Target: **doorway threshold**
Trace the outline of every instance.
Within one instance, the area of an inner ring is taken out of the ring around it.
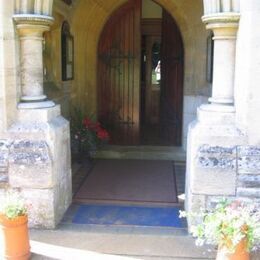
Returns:
[[[129,159],[152,160],[173,160],[176,162],[186,162],[186,153],[182,147],[168,146],[123,146],[113,145],[109,145],[104,147],[97,152],[95,156],[96,159]]]

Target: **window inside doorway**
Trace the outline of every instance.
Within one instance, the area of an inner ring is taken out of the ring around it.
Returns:
[[[155,87],[160,87],[161,73],[161,59],[160,54],[161,46],[160,42],[155,42],[152,47],[152,77],[151,82],[152,80],[152,85],[157,86]]]
[[[62,80],[64,81],[73,80],[74,76],[74,60],[73,55],[74,57],[74,42],[73,37],[70,32],[70,27],[68,22],[66,21],[65,21],[62,26],[61,38],[62,52]]]

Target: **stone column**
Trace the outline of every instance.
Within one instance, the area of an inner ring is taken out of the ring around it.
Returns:
[[[211,104],[201,105],[197,111],[197,120],[192,122],[189,126],[187,152],[186,189],[185,207],[188,212],[196,212],[203,208],[209,208],[222,197],[226,197],[231,199],[237,196],[238,182],[238,170],[239,160],[238,155],[240,148],[247,143],[247,136],[237,127],[235,118],[234,93],[234,83],[236,52],[236,38],[240,16],[240,0],[204,0],[205,15],[202,17],[202,21],[206,24],[206,28],[214,31],[214,59],[212,96],[209,100]],[[191,218],[188,225],[193,224]]]
[[[47,101],[45,96],[43,92],[43,62],[42,53],[43,33],[49,30],[50,26],[53,22],[53,18],[48,16],[38,15],[18,14],[13,16],[15,22],[20,39],[20,48],[21,82],[22,92],[21,103],[19,104],[19,108],[36,108],[51,107],[55,104],[51,101]]]
[[[202,17],[202,21],[206,24],[206,28],[213,31],[214,35],[214,57],[213,74],[212,97],[208,99],[211,105],[202,107],[202,109],[229,112],[234,112],[234,78],[235,62],[236,40],[236,36],[240,17],[239,10],[238,0],[204,0],[205,15]]]
[[[10,1],[0,0],[0,3],[10,3],[11,10],[8,14],[7,19],[13,30],[14,26],[20,38],[20,50],[13,48],[14,52],[13,57],[20,57],[20,63],[17,69],[20,73],[22,94],[21,101],[16,110],[16,115],[8,127],[7,131],[3,135],[0,131],[0,198],[5,196],[5,191],[14,189],[20,192],[22,196],[28,204],[33,205],[28,209],[29,217],[29,225],[32,227],[40,227],[53,228],[59,223],[70,204],[72,199],[70,140],[70,131],[69,122],[61,116],[60,106],[55,104],[51,101],[47,101],[43,91],[42,41],[43,32],[49,30],[53,20],[51,13],[53,0],[15,0],[15,15],[13,11],[14,0]],[[9,99],[7,103],[11,103],[16,106],[17,93],[15,93],[13,101]],[[0,89],[0,113],[1,111],[1,87]],[[15,26],[12,22],[12,16],[15,23]],[[14,86],[6,84],[9,88]],[[7,90],[3,94],[9,94]]]
[[[242,129],[246,129],[249,139],[250,144],[260,146],[260,117],[258,116],[260,109],[260,90],[259,86],[260,78],[260,29],[260,1],[254,0],[246,1],[246,0],[241,2],[241,19],[238,33],[237,48],[236,74],[235,85],[236,115],[236,122]]]

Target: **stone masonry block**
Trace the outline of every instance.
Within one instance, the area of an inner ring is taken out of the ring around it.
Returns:
[[[8,167],[8,158],[10,143],[6,140],[0,140],[0,168],[4,168]]]
[[[225,169],[210,169],[196,168],[195,173],[191,178],[190,187],[192,191],[192,193],[197,194],[214,195],[227,196],[231,196],[235,195],[236,189],[236,172]]]
[[[238,173],[241,174],[260,174],[260,147],[250,146],[239,146],[238,149]]]
[[[260,175],[239,175],[238,178],[238,187],[249,188],[260,188]]]
[[[7,182],[8,180],[8,160],[9,152],[10,142],[6,140],[0,140],[0,183],[3,182]]]
[[[30,227],[39,228],[39,227],[44,228],[54,228],[57,223],[55,223],[55,204],[54,206],[55,190],[53,189],[27,189],[27,188],[21,190],[21,195],[24,199],[27,205],[28,205],[29,221],[29,225]]]
[[[260,147],[253,146],[249,146],[243,145],[245,146],[238,146],[237,148],[238,156],[260,156]]]
[[[236,146],[212,146],[205,144],[199,147],[197,152],[195,156],[195,164],[193,173],[191,176],[190,187],[191,191],[195,194],[232,196],[235,195],[236,189],[236,160],[237,150]]]
[[[237,196],[251,198],[260,198],[260,187],[256,188],[244,188],[238,187],[237,190]]]
[[[236,148],[235,146],[227,147],[215,146],[211,146],[206,144],[199,147],[196,159],[196,163],[197,167],[206,168],[216,169],[231,170],[235,170],[236,166]]]
[[[10,148],[9,161],[9,182],[12,187],[43,188],[53,187],[52,166],[52,162],[48,146],[45,141],[21,140],[13,143]]]

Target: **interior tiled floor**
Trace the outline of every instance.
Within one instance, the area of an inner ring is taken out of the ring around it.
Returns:
[[[84,181],[90,172],[92,168],[95,164],[95,160],[85,160],[82,164],[76,163],[74,164],[72,168],[73,174],[73,196],[77,192]],[[185,163],[181,162],[173,162],[175,173],[177,188],[177,192],[179,196],[185,192],[185,167],[186,169]]]

